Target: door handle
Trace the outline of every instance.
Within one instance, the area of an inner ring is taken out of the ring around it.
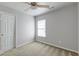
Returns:
[[[3,36],[5,34],[0,34],[0,36]]]

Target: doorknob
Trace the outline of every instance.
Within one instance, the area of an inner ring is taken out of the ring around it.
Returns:
[[[0,36],[3,36],[3,34],[0,34]]]
[[[0,35],[3,36],[3,34]]]

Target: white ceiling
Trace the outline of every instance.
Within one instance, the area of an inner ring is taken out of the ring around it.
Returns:
[[[23,2],[0,2],[0,6],[1,5],[14,9],[15,9],[21,12],[26,13],[30,15],[35,16],[45,13],[49,11],[54,10],[58,8],[63,7],[66,5],[72,4],[72,2],[41,2],[38,4],[46,4],[50,6],[51,7],[55,7],[51,9],[42,8],[30,9],[30,6],[26,4]]]

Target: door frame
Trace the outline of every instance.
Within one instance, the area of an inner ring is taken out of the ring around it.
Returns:
[[[13,42],[14,47],[12,48],[16,48],[16,16],[13,17],[15,17],[14,22],[14,31]]]

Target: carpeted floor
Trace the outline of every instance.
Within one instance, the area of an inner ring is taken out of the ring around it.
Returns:
[[[8,51],[2,54],[1,56],[77,56],[77,54],[72,52],[67,51],[62,49],[57,48],[49,45],[38,42],[32,42],[32,43],[24,45],[24,46],[14,49]]]

